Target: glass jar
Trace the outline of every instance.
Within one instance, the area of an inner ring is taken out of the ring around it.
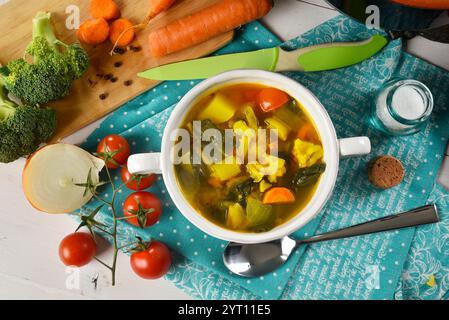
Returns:
[[[373,127],[386,134],[395,136],[415,134],[424,128],[428,121],[433,110],[434,102],[432,94],[428,87],[419,81],[407,79],[392,79],[385,84],[377,94],[374,102],[369,120]]]

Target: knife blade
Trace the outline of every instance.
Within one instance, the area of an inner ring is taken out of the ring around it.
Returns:
[[[380,51],[388,42],[386,38],[380,35],[375,35],[365,41],[355,42],[341,42],[325,44],[287,51],[279,47],[254,51],[216,56],[174,63],[158,67],[144,71],[138,74],[139,77],[155,80],[181,80],[204,79],[226,71],[238,69],[260,69],[268,71],[295,71],[312,72],[336,69],[353,65],[361,62],[371,57]]]

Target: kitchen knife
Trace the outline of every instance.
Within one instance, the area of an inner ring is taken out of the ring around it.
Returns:
[[[303,71],[308,72],[330,70],[350,66],[361,62],[371,57],[381,50],[387,43],[387,39],[380,35],[374,35],[370,39],[359,42],[345,42],[326,44],[297,49],[292,51],[286,51],[279,47],[249,52],[230,54],[180,62],[166,65],[147,70],[138,74],[139,77],[155,80],[179,80],[204,79],[226,71],[238,69],[260,69],[270,71]]]

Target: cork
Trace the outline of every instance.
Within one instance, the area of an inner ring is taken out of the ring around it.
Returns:
[[[369,164],[368,169],[368,177],[370,182],[375,186],[382,189],[387,189],[391,188],[400,184],[404,177],[405,173],[404,167],[401,162],[397,159],[391,156],[385,155],[373,159]]]

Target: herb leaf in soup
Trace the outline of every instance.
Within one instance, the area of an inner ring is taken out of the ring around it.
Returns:
[[[302,168],[298,169],[298,170],[293,179],[292,182],[296,189],[297,192],[299,188],[305,187],[311,185],[317,182],[320,177],[325,171],[326,167],[326,163],[318,163],[311,166],[312,167]]]
[[[209,119],[204,119],[206,120],[200,120],[201,126],[201,130],[203,134],[205,130],[211,129],[217,129],[218,131],[218,127]]]
[[[223,224],[227,223],[227,219],[229,207],[235,204],[229,201],[220,201],[215,205],[211,206],[212,218],[214,221]]]
[[[249,178],[239,182],[237,182],[232,186],[231,187],[229,193],[229,200],[234,201],[243,205],[246,204],[247,197],[252,193],[252,188],[253,190],[254,183],[253,179]]]
[[[201,156],[202,161],[207,163],[214,162],[221,160],[225,154],[224,143],[223,139],[217,139],[215,135],[210,136],[210,141],[201,141],[202,149],[203,152],[208,145],[211,150],[219,150],[222,152],[218,154],[214,153],[209,158],[209,153],[206,157],[206,154],[202,153]],[[219,128],[209,119],[204,120],[200,120],[199,122],[201,126],[201,132],[198,132],[198,126],[192,125],[195,137],[204,137],[205,132],[210,129],[217,130],[223,138],[223,131]]]
[[[189,162],[183,163],[175,167],[178,179],[181,184],[184,188],[187,187],[193,192],[197,192],[202,184],[209,178],[210,174],[209,168],[203,163],[199,164],[193,164],[193,155],[190,153],[184,155],[189,158]]]

